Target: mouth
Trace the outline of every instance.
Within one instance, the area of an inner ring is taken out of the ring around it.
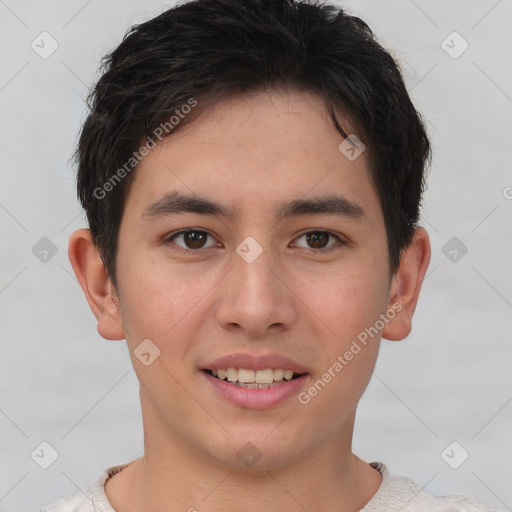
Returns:
[[[226,400],[238,408],[258,410],[272,409],[297,395],[310,379],[310,375],[307,368],[295,361],[276,353],[252,354],[240,352],[224,355],[212,361],[204,363],[198,368],[211,392],[222,401]]]
[[[285,383],[299,378],[306,374],[295,372],[289,369],[276,368],[256,369],[226,367],[228,368],[204,369],[203,372],[218,380],[237,387],[249,389],[267,389],[281,385]]]

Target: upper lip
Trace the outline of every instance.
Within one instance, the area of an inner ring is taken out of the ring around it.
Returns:
[[[223,356],[212,361],[206,364],[203,369],[214,370],[231,368],[260,370],[267,369],[276,369],[291,370],[298,374],[307,373],[307,369],[290,359],[277,354],[253,355],[245,353],[238,353]]]

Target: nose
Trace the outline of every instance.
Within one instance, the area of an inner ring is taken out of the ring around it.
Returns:
[[[282,331],[288,330],[298,318],[298,307],[297,300],[287,281],[284,269],[265,251],[256,260],[249,263],[236,253],[233,254],[233,266],[221,285],[216,317],[217,322],[223,329],[235,332],[239,331],[252,338],[264,337]]]

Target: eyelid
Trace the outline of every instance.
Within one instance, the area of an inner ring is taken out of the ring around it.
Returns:
[[[298,235],[294,240],[295,241],[304,236],[311,233],[323,233],[328,235],[331,237],[336,239],[336,243],[329,245],[324,248],[317,249],[313,248],[304,247],[300,247],[301,249],[305,249],[310,252],[319,253],[327,253],[340,247],[348,244],[348,242],[340,235],[334,232],[321,228],[315,229],[310,229]]]
[[[205,229],[195,228],[185,228],[180,230],[173,232],[164,238],[164,243],[171,243],[175,245],[178,249],[180,251],[187,253],[199,253],[202,251],[210,249],[216,245],[204,247],[197,249],[191,249],[177,245],[174,241],[174,239],[180,236],[189,232],[195,232],[204,233],[208,237],[212,238],[218,242],[214,236]]]
[[[312,233],[324,233],[336,239],[336,243],[326,246],[327,247],[318,249],[305,247],[299,247],[313,253],[326,253],[336,249],[348,243],[342,236],[323,228],[312,229],[310,228],[294,238],[293,242],[306,235]],[[187,253],[194,253],[198,254],[202,251],[210,249],[216,245],[214,245],[197,249],[191,249],[177,245],[173,240],[181,235],[190,232],[198,232],[203,233],[217,241],[221,245],[211,233],[204,229],[196,228],[185,228],[171,233],[164,238],[164,243],[172,243],[179,249],[177,250]]]

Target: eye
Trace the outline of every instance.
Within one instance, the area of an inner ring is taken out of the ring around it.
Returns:
[[[302,245],[298,244],[299,247],[305,247],[310,249],[314,251],[323,252],[327,252],[326,248],[329,248],[335,245],[343,245],[344,243],[342,239],[338,236],[328,231],[322,230],[318,230],[305,233],[296,239],[297,240],[304,238],[307,245]],[[333,239],[333,244],[328,242]]]
[[[209,236],[214,241],[213,237],[206,232],[201,230],[191,229],[186,229],[173,234],[165,240],[168,242],[172,242],[185,251],[195,251],[215,246],[216,245],[215,241],[209,245],[205,245]],[[178,239],[182,244],[176,242]]]

